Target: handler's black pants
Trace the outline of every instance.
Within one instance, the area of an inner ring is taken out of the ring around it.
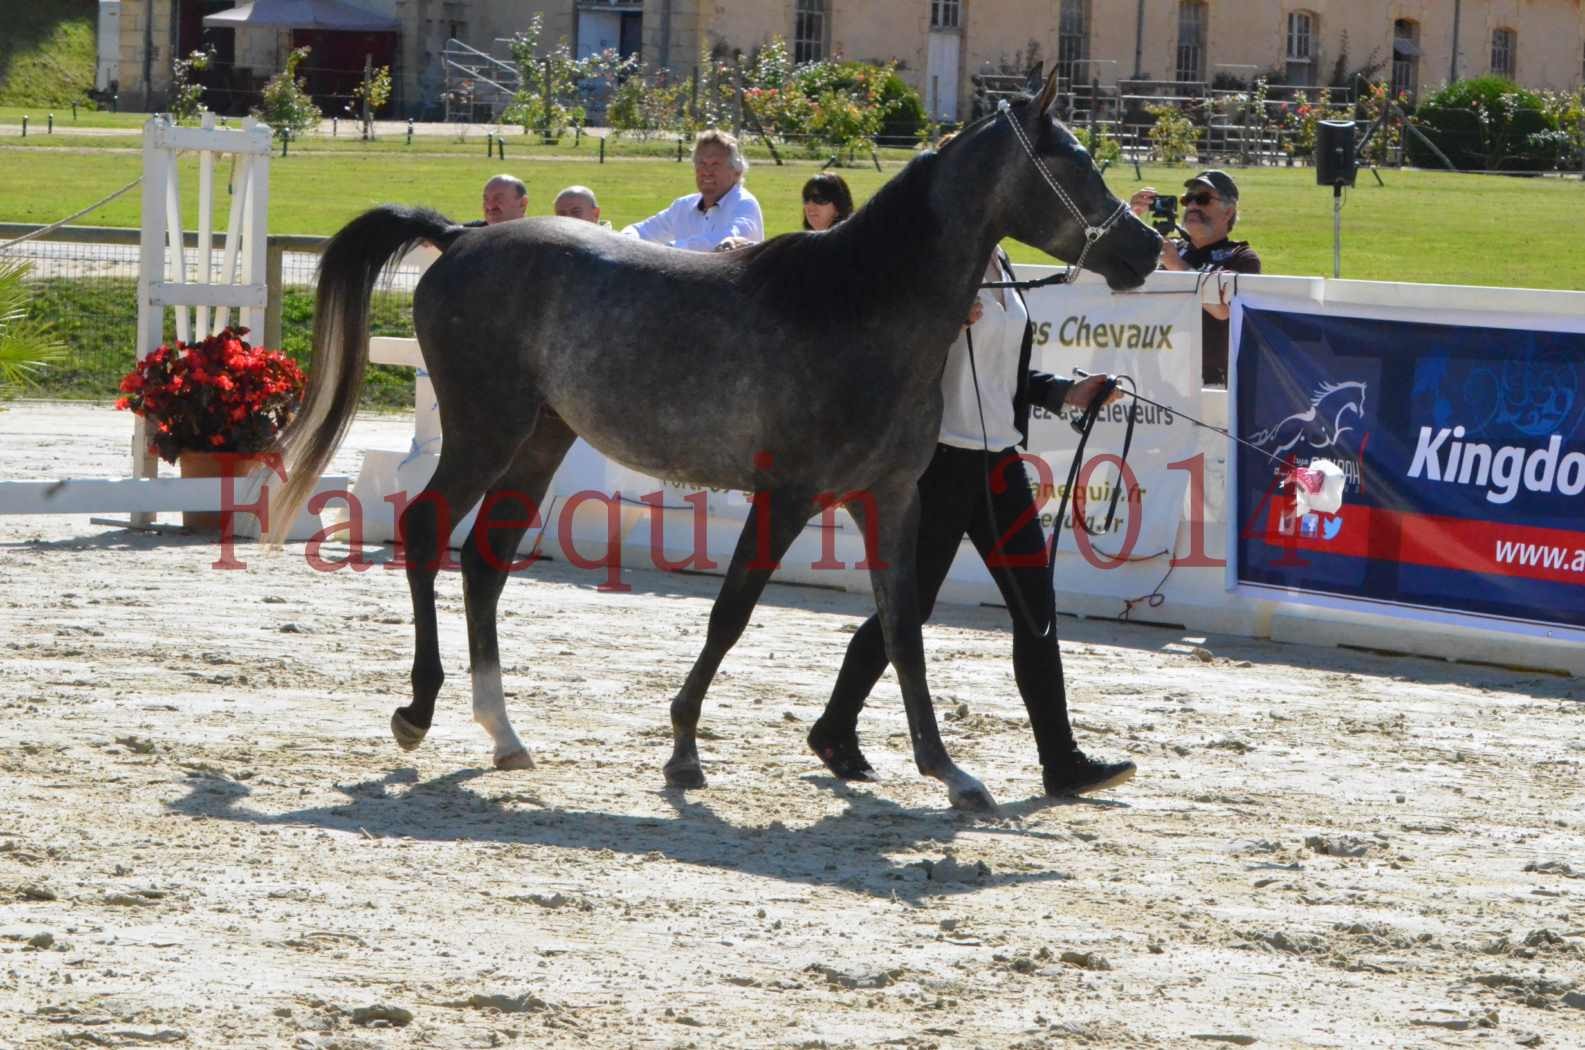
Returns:
[[[1013,658],[1015,679],[1030,718],[1042,766],[1058,764],[1074,745],[1068,714],[1056,629],[1044,630],[1054,619],[1053,596],[1048,585],[1046,544],[1023,463],[1014,447],[987,456],[983,451],[962,449],[942,444],[918,483],[921,507],[917,554],[917,580],[921,623],[930,619],[936,597],[965,534],[971,539],[1001,591],[1014,623]],[[889,664],[878,617],[872,615],[854,634],[821,722],[829,732],[854,732],[863,704]],[[985,493],[988,465],[992,507],[988,512]]]

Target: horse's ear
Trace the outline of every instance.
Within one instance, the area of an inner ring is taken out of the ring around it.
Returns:
[[[1045,81],[1036,100],[1035,109],[1036,114],[1044,114],[1055,103],[1058,91],[1058,71],[1055,65],[1049,77]],[[1034,73],[1038,76],[1040,68],[1038,65]]]
[[[1044,79],[1043,72],[1043,62],[1039,62],[1027,73],[1023,93],[1032,96],[1042,91]]]

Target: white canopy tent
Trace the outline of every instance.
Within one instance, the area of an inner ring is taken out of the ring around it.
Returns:
[[[386,32],[400,30],[400,20],[385,14],[368,11],[337,0],[254,0],[233,8],[205,16],[202,23],[208,28],[281,28],[360,32]]]

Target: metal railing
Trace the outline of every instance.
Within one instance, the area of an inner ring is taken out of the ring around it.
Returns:
[[[440,52],[445,84],[442,96],[445,121],[495,121],[512,102],[521,88],[521,74],[516,66],[451,37]]]

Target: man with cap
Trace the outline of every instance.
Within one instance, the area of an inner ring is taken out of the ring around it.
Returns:
[[[1161,267],[1170,270],[1209,272],[1261,273],[1261,259],[1246,241],[1232,241],[1229,236],[1237,221],[1239,192],[1235,181],[1223,170],[1205,170],[1185,182],[1181,231],[1186,235],[1182,240],[1167,239],[1162,246]],[[1230,309],[1224,291],[1221,303],[1205,305],[1202,323],[1203,380],[1206,385],[1218,386],[1227,384]],[[1158,194],[1154,188],[1146,187],[1133,194],[1129,207],[1137,215],[1145,218]]]

